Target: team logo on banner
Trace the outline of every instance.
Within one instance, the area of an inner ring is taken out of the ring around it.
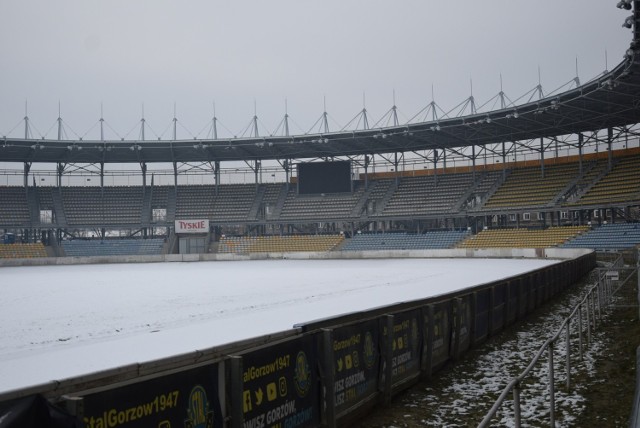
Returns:
[[[364,361],[367,369],[371,369],[375,362],[375,353],[373,339],[371,334],[368,330],[365,335],[364,342]]]
[[[297,393],[301,397],[305,397],[308,393],[311,388],[311,373],[306,355],[303,351],[299,351],[296,357],[294,381]]]
[[[207,399],[206,392],[202,386],[198,385],[192,389],[189,397],[187,413],[188,418],[185,422],[185,428],[213,428],[214,414]]]

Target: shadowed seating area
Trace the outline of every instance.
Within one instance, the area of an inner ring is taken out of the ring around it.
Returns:
[[[466,231],[435,231],[422,234],[391,233],[369,234],[357,234],[346,242],[342,248],[343,250],[348,251],[387,250],[435,249],[441,249],[452,248],[456,244],[467,236],[470,232]]]
[[[273,252],[323,252],[330,251],[340,244],[345,238],[341,235],[293,235],[289,236],[268,236],[246,237],[225,237],[221,238],[218,248],[218,253],[250,253]]]
[[[48,256],[45,248],[42,243],[17,243],[13,244],[0,244],[0,258],[33,258],[46,257]]]
[[[640,223],[629,223],[625,224],[608,224],[595,228],[588,233],[581,235],[561,246],[565,248],[589,248],[597,250],[615,250],[634,247],[640,243]]]
[[[458,245],[459,248],[498,248],[502,247],[513,248],[542,248],[559,246],[568,240],[589,230],[589,226],[568,226],[564,227],[552,227],[545,229],[527,229],[523,228],[505,229],[490,229],[484,230],[476,235],[470,237]]]
[[[94,240],[79,240],[63,241],[62,246],[67,256],[97,256],[120,255],[158,255],[162,253],[164,242],[163,238],[154,238],[152,239],[116,239]]]

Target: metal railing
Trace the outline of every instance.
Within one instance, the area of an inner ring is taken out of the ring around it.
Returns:
[[[640,428],[640,345],[636,351],[636,387],[634,399],[632,409],[629,426],[632,428]],[[640,271],[640,247],[637,247],[636,250],[636,268],[639,273]],[[639,308],[639,312],[638,314],[640,320],[640,276],[639,274],[638,279],[637,300]]]
[[[546,340],[529,364],[520,374],[509,382],[478,426],[482,428],[490,426],[491,422],[510,394],[513,394],[513,415],[515,428],[521,427],[522,418],[521,405],[522,401],[521,394],[523,382],[527,379],[546,353],[548,361],[548,373],[547,377],[549,397],[549,426],[555,426],[555,392],[556,375],[554,367],[554,347],[564,339],[566,348],[565,361],[566,389],[570,389],[572,384],[571,374],[572,362],[577,350],[579,361],[583,360],[584,348],[592,343],[592,334],[598,326],[603,318],[605,309],[611,304],[616,293],[634,277],[638,268],[629,268],[623,269],[624,263],[622,254],[613,261],[609,267],[597,269],[598,276],[596,284],[590,286],[586,294],[567,317],[553,336]],[[578,335],[578,344],[577,349],[571,346],[572,333]],[[630,272],[624,279],[619,277],[620,272]],[[571,329],[572,323],[577,323],[577,328]]]

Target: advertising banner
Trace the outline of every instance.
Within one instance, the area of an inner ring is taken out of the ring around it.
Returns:
[[[430,345],[432,350],[432,367],[435,367],[444,362],[449,358],[450,335],[449,326],[450,328],[449,318],[448,305],[445,303],[435,305],[433,315],[433,319],[427,319],[427,322],[433,324],[433,341]]]
[[[224,419],[219,405],[218,363],[203,367],[84,396],[84,414],[83,418],[86,428],[173,428],[177,427],[194,428],[222,428]]]
[[[335,397],[336,413],[338,414],[360,402],[378,391],[378,382],[380,362],[379,347],[378,320],[374,320],[366,322],[334,329],[333,334],[333,342],[335,381]]]
[[[471,340],[470,336],[471,320],[471,296],[467,295],[460,299],[460,308],[459,306],[460,313],[457,312],[458,309],[454,306],[453,316],[454,326],[454,335],[457,330],[456,320],[459,320],[460,324],[459,333],[460,333],[459,344],[459,351],[467,350],[470,345]]]
[[[475,318],[474,323],[475,333],[474,342],[477,343],[485,339],[489,334],[489,323],[490,297],[490,289],[482,290],[475,293],[476,298],[475,303]]]
[[[209,233],[209,219],[198,219],[196,220],[175,220],[175,233],[179,234],[183,234],[187,233],[190,234]]]
[[[319,408],[319,397],[315,343],[311,337],[303,337],[242,355],[243,373],[243,398],[244,428],[264,428],[271,427],[286,428],[318,426],[320,421]]]
[[[414,311],[393,314],[392,349],[392,383],[396,383],[403,380],[416,376],[420,373],[420,366],[423,342],[422,324],[419,310]]]

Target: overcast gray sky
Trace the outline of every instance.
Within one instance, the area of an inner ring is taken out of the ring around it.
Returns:
[[[26,101],[35,136],[57,137],[55,126],[59,101],[69,137],[99,138],[97,122],[102,104],[106,121],[118,134],[107,130],[107,138],[137,138],[143,102],[147,122],[156,134],[168,139],[175,102],[179,121],[178,138],[205,137],[215,104],[218,119],[231,133],[220,127],[221,137],[240,135],[254,115],[254,99],[264,135],[273,131],[283,117],[286,98],[293,133],[307,132],[322,113],[324,96],[332,119],[331,131],[347,124],[362,108],[364,93],[371,125],[392,106],[394,93],[403,123],[431,101],[433,85],[436,101],[446,112],[471,95],[470,79],[478,106],[499,92],[502,73],[504,91],[513,100],[536,86],[540,66],[543,88],[548,92],[574,78],[577,57],[580,77],[584,82],[604,71],[606,50],[610,69],[619,63],[631,39],[631,31],[620,26],[629,12],[615,8],[616,0],[321,0],[174,1],[160,0],[4,0],[0,1],[0,37],[0,135],[22,136],[24,125],[18,125],[24,115]],[[156,138],[150,129],[147,138]]]

